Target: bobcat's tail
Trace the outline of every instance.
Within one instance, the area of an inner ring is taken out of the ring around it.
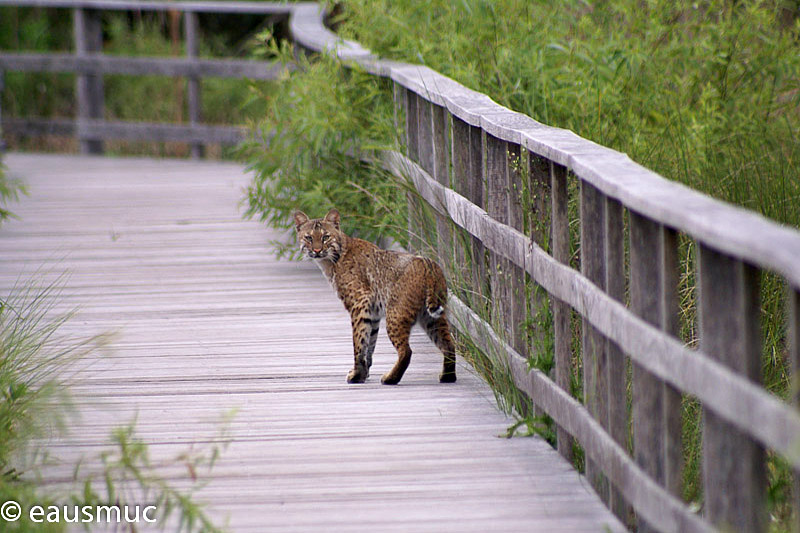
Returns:
[[[432,318],[437,319],[444,313],[447,299],[447,288],[444,275],[438,264],[428,258],[423,258],[429,277],[426,287],[426,297],[425,301],[426,311]]]

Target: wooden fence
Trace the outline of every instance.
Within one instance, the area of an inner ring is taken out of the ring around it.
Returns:
[[[761,362],[759,283],[762,271],[775,273],[786,282],[788,355],[795,371],[800,363],[800,233],[667,180],[634,163],[627,156],[512,111],[426,67],[381,60],[355,43],[340,40],[322,25],[322,12],[314,5],[295,8],[289,23],[294,40],[307,49],[332,53],[394,83],[397,114],[405,125],[406,153],[386,152],[382,162],[394,173],[408,178],[437,215],[435,246],[443,262],[461,264],[472,257],[472,266],[464,270],[476,292],[488,281],[493,329],[459,298],[451,297],[451,318],[485,349],[505,353],[516,385],[558,424],[558,450],[570,458],[573,437],[585,448],[587,477],[614,511],[624,518],[629,504],[636,513],[639,529],[683,532],[732,528],[738,531],[763,531],[768,528],[765,453],[769,450],[785,458],[796,472],[800,467],[800,418],[795,407],[770,394],[760,384]],[[703,513],[690,510],[682,500],[681,401],[686,395],[697,399],[703,408]],[[525,275],[548,293],[553,319],[555,366],[553,378],[527,366],[525,335],[520,323],[527,310],[543,303],[536,293],[526,302]],[[699,347],[693,350],[679,339],[679,242],[689,242],[695,253]],[[580,318],[584,404],[569,395],[569,381],[574,363],[571,318],[574,311]],[[579,270],[570,266],[570,198],[574,194],[580,207],[575,215],[580,226]],[[627,407],[628,384],[632,389],[632,410]],[[628,450],[629,427],[632,431],[633,453]],[[528,191],[530,199],[520,199],[520,191]]]
[[[0,6],[60,8],[71,11],[74,31],[74,53],[24,53],[0,51],[0,92],[3,87],[3,71],[77,73],[76,86],[77,114],[76,119],[9,118],[1,119],[0,124],[4,132],[33,136],[47,135],[78,136],[82,153],[103,153],[103,140],[116,139],[160,142],[175,141],[191,143],[192,157],[201,157],[205,143],[236,144],[245,137],[240,127],[203,124],[200,93],[202,79],[206,77],[243,78],[263,80],[275,79],[282,67],[276,64],[252,60],[222,59],[204,59],[198,57],[199,13],[261,14],[286,19],[291,11],[291,5],[269,2],[175,2],[108,0],[0,0]],[[182,76],[188,79],[186,94],[189,124],[184,125],[104,120],[104,89],[103,78],[107,74]],[[175,11],[183,14],[186,58],[123,57],[102,54],[102,15],[103,11]]]

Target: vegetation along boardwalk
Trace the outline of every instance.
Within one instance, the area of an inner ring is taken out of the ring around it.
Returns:
[[[81,310],[66,326],[68,333],[83,336],[113,331],[110,354],[84,364],[73,381],[81,415],[66,437],[53,442],[49,448],[68,465],[78,456],[94,457],[108,444],[111,428],[136,419],[137,433],[149,444],[154,461],[217,440],[230,442],[199,495],[213,515],[233,531],[614,531],[624,529],[571,466],[540,438],[500,438],[511,422],[498,411],[489,388],[461,361],[457,384],[438,384],[441,356],[421,333],[413,335],[414,360],[400,387],[382,387],[376,376],[361,386],[347,385],[343,379],[352,361],[349,318],[314,264],[275,260],[267,241],[281,237],[257,223],[242,221],[238,206],[247,177],[239,164],[11,154],[4,159],[10,174],[27,181],[31,195],[14,207],[21,220],[12,221],[0,231],[0,286],[4,294],[18,281],[38,271],[43,278],[68,271],[61,303]],[[378,377],[395,361],[394,351],[381,332],[372,373]],[[162,470],[178,487],[188,482],[187,468],[172,464]],[[55,465],[46,473],[52,483],[66,480],[73,470]],[[221,420],[235,409],[225,434],[220,435]]]

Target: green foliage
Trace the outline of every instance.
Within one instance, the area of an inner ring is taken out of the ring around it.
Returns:
[[[26,193],[26,189],[24,185],[21,181],[8,177],[4,171],[5,169],[0,159],[0,226],[5,221],[16,216],[8,208],[8,203],[18,200],[20,195]]]
[[[391,116],[391,103],[386,82],[356,69],[348,70],[332,57],[324,56],[311,60],[297,53],[297,69],[287,69],[277,85],[261,92],[261,96],[268,104],[267,114],[256,124],[252,139],[242,147],[242,154],[256,174],[248,193],[249,201],[248,216],[255,216],[275,227],[291,228],[292,212],[298,208],[313,217],[323,215],[334,205],[342,214],[344,231],[370,240],[388,234],[403,242],[405,237],[398,229],[405,226],[405,196],[402,186],[368,159],[374,150],[391,146],[395,134]],[[288,65],[296,56],[290,45],[277,43],[267,37],[269,48],[264,52]],[[295,243],[275,243],[280,252],[292,254]]]

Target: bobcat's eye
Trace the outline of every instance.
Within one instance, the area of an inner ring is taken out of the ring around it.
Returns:
[[[329,240],[330,236],[328,235],[323,235],[322,240],[322,242],[325,242]]]
[[[310,235],[306,235],[304,238],[305,241],[311,243],[312,241],[312,237]]]

